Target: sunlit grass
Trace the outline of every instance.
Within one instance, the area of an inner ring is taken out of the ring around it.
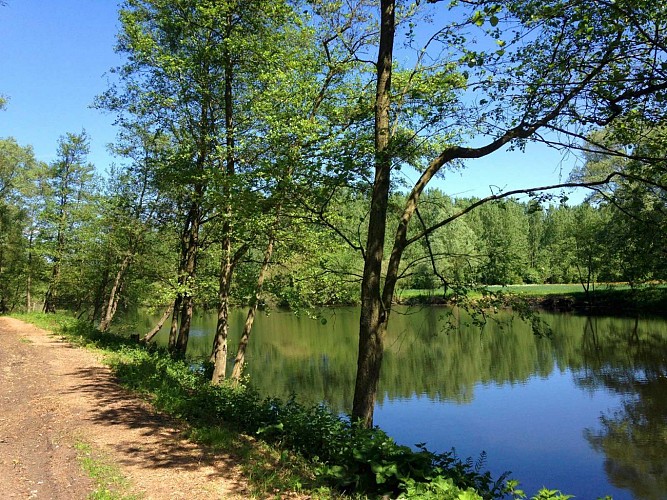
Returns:
[[[129,493],[129,483],[121,472],[119,467],[114,464],[109,460],[98,453],[95,453],[90,445],[84,442],[77,442],[75,447],[80,465],[83,470],[94,482],[95,488],[88,497],[91,500],[138,500],[143,497]]]

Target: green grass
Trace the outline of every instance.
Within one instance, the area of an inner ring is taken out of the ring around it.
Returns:
[[[118,467],[106,458],[95,452],[89,444],[82,442],[74,444],[78,454],[78,459],[81,467],[88,476],[93,480],[95,487],[94,491],[87,497],[91,500],[137,500],[142,497],[129,494],[129,483],[123,475]]]
[[[529,300],[534,305],[541,305],[549,309],[548,303],[549,299],[567,297],[574,309],[594,313],[607,313],[617,315],[643,313],[661,315],[667,314],[667,285],[659,284],[638,285],[633,287],[623,283],[597,283],[587,294],[580,284],[549,284],[494,286],[464,290],[466,299],[474,302],[484,296],[483,289],[493,294],[505,294]],[[406,289],[397,291],[398,301],[406,303],[427,303],[441,300],[442,290],[428,290]],[[454,295],[450,292],[448,298]]]

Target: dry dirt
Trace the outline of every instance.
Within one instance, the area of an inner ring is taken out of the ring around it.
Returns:
[[[0,499],[86,499],[95,486],[82,470],[77,458],[76,443],[85,443],[108,461],[117,465],[130,484],[131,492],[145,499],[224,499],[247,498],[248,490],[232,457],[211,453],[183,439],[175,423],[153,411],[148,404],[133,397],[116,383],[108,368],[102,365],[94,353],[73,347],[50,333],[12,318],[0,317]]]

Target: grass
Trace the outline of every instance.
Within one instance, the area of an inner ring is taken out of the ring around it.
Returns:
[[[91,500],[137,500],[142,497],[129,494],[129,483],[123,475],[118,467],[106,458],[95,452],[90,445],[84,442],[79,442],[74,445],[78,455],[78,459],[81,467],[84,471],[93,481],[95,485],[94,491],[87,497]]]
[[[643,313],[661,315],[667,314],[667,285],[661,284],[640,285],[632,287],[625,283],[596,283],[594,288],[587,294],[580,284],[534,284],[526,285],[488,286],[484,288],[492,293],[510,294],[530,300],[532,304],[548,308],[550,299],[568,298],[573,308],[591,313],[610,313],[615,315]],[[405,303],[414,303],[439,301],[442,296],[442,290],[403,289],[398,291],[397,296],[399,301]],[[467,291],[467,298],[474,301],[484,296],[481,288],[472,288]],[[448,297],[453,296],[450,291]]]

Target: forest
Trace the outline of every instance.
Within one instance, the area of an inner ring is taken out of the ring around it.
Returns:
[[[665,107],[667,96],[667,9],[661,2],[620,0],[548,1],[521,0],[417,1],[277,1],[127,0],[120,9],[117,51],[126,58],[93,106],[116,117],[118,136],[111,148],[120,161],[113,167],[88,163],[89,138],[85,131],[64,131],[57,143],[57,156],[47,163],[36,160],[30,146],[5,137],[0,143],[0,312],[69,310],[107,332],[120,312],[149,307],[171,322],[169,348],[175,357],[184,357],[194,310],[217,310],[218,322],[211,357],[214,383],[220,383],[227,373],[229,307],[245,306],[249,314],[232,375],[238,379],[258,306],[286,306],[296,310],[319,305],[360,304],[361,310],[357,374],[352,415],[370,427],[392,302],[400,289],[446,290],[484,285],[531,283],[580,283],[585,290],[597,282],[658,283],[665,279],[666,228]],[[468,163],[506,149],[522,150],[529,141],[582,155],[581,165],[559,184],[495,192],[484,198],[453,197],[434,180],[448,172],[464,172]],[[587,188],[589,195],[582,204],[568,204],[567,188]]]

